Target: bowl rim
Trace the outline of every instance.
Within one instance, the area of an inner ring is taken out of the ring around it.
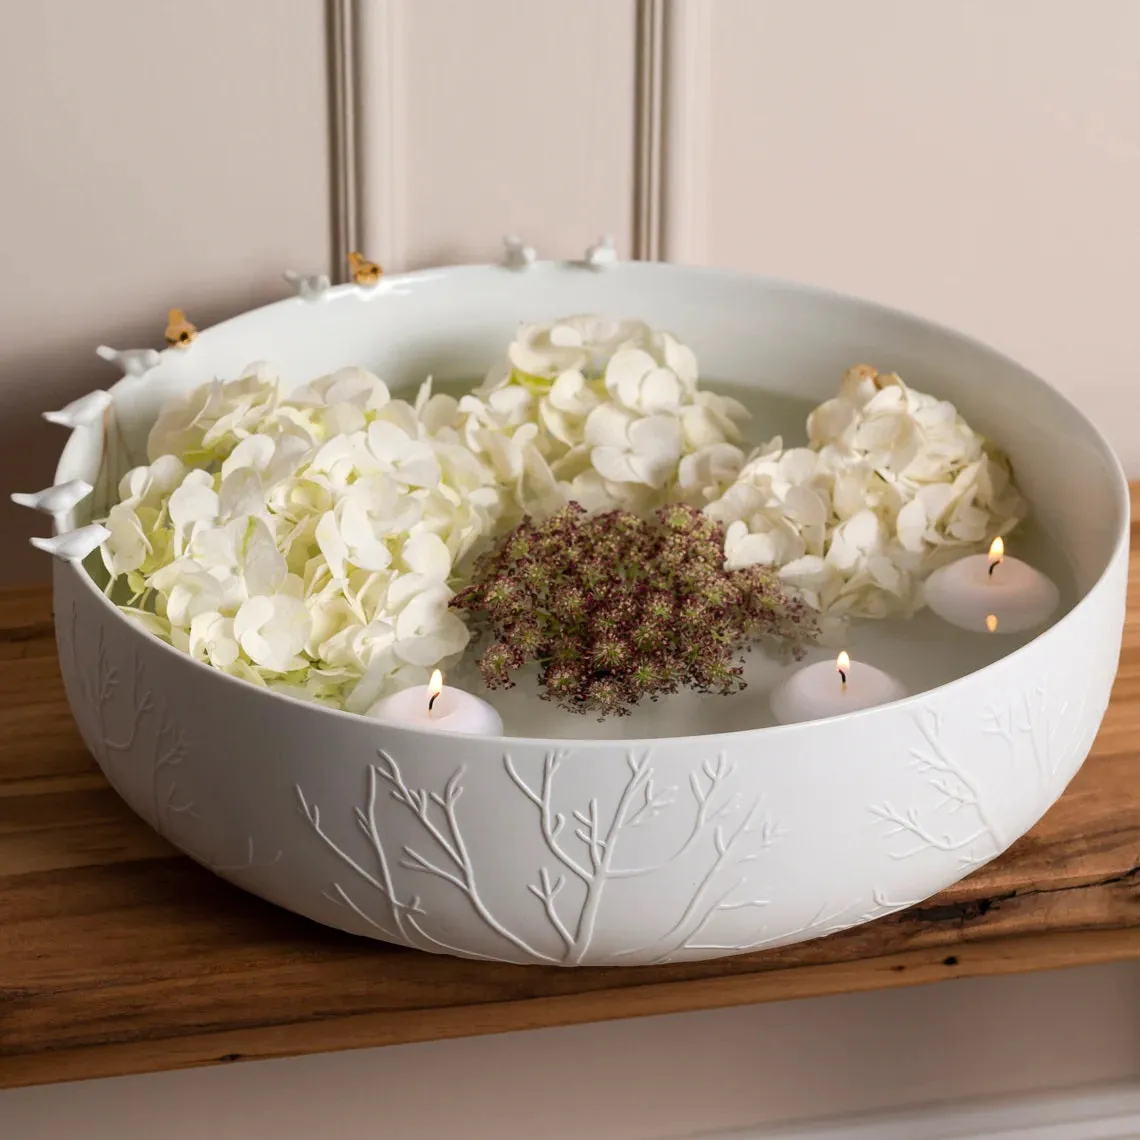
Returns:
[[[213,668],[152,635],[123,616],[79,562],[57,562],[56,573],[70,573],[83,582],[89,594],[119,621],[128,633],[187,666],[222,683],[237,686],[249,694],[336,719],[346,718],[357,726],[372,725],[377,731],[416,740],[449,738],[507,748],[522,747],[593,752],[646,750],[665,745],[712,744],[749,738],[772,739],[824,724],[849,723],[852,719],[879,716],[920,704],[1041,651],[1083,619],[1097,598],[1113,585],[1109,580],[1122,559],[1126,561],[1130,544],[1131,504],[1128,481],[1119,459],[1102,431],[1071,399],[1035,372],[978,338],[905,310],[829,288],[739,270],[661,262],[626,261],[605,268],[607,275],[617,272],[673,274],[749,282],[782,291],[860,307],[866,311],[909,322],[932,333],[958,341],[991,357],[996,362],[1013,366],[1050,391],[1084,425],[1107,462],[1118,525],[1112,549],[1099,576],[1065,614],[1027,642],[985,666],[944,683],[880,705],[813,720],[689,736],[570,738],[459,733],[385,722],[261,687]],[[385,275],[372,287],[346,283],[329,288],[328,300],[363,294],[365,304],[407,286],[422,287],[442,277],[476,276],[491,271],[528,274],[570,271],[598,272],[580,262],[547,260],[534,262],[524,271],[489,263],[437,267]],[[295,295],[247,310],[199,332],[222,330],[233,323],[297,302]],[[56,470],[55,482],[75,436],[74,430],[63,448]],[[111,393],[134,378],[124,375],[108,389]],[[180,350],[168,347],[160,351],[160,359]]]

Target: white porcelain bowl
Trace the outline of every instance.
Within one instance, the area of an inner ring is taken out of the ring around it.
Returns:
[[[914,386],[953,399],[970,422],[1006,447],[1037,518],[1066,549],[1079,599],[1069,613],[1034,640],[978,672],[896,703],[826,721],[713,735],[633,741],[455,737],[387,726],[269,694],[202,666],[126,623],[79,565],[57,562],[55,580],[59,650],[68,697],[84,739],[118,793],[158,832],[206,867],[257,895],[330,926],[424,950],[521,963],[637,964],[717,957],[802,940],[849,927],[923,900],[1004,850],[1042,815],[1084,761],[1102,717],[1117,664],[1124,610],[1128,536],[1127,483],[1103,438],[1065,399],[1020,366],[957,334],[868,303],[743,275],[633,262],[598,270],[550,264],[450,269],[386,278],[378,288],[339,287],[325,300],[289,299],[207,330],[185,351],[169,350],[149,375],[123,379],[113,390],[117,413],[136,452],[160,403],[171,392],[270,358],[290,386],[348,364],[368,365],[395,386],[435,376],[477,376],[502,350],[518,323],[589,310],[643,318],[694,345],[706,376],[750,380],[823,400],[850,364],[865,359],[898,371]],[[96,480],[103,432],[88,426],[72,432],[56,478]]]

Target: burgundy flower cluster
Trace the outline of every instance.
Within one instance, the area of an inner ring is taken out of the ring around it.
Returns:
[[[593,516],[574,502],[539,524],[527,519],[475,565],[472,582],[450,604],[469,613],[473,626],[491,636],[478,664],[488,687],[510,687],[515,673],[530,661],[538,662],[543,696],[572,711],[625,716],[643,697],[653,699],[685,688],[728,695],[744,688],[742,653],[760,639],[799,656],[817,632],[814,614],[802,601],[786,592],[769,568],[724,569],[723,529],[692,507],[667,505],[648,520],[620,510]]]

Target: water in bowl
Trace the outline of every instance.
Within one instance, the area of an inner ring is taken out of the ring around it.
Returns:
[[[796,668],[835,656],[836,648],[812,650],[801,663],[784,664],[754,650],[745,657],[746,689],[730,697],[682,692],[656,702],[645,702],[628,715],[599,721],[594,717],[567,712],[541,698],[534,671],[522,674],[513,689],[488,691],[475,665],[479,646],[473,646],[462,663],[448,671],[447,682],[480,695],[500,711],[507,736],[564,739],[640,739],[700,735],[762,728],[775,724],[769,705],[770,691]],[[912,695],[942,685],[986,666],[1026,644],[1041,631],[1012,635],[990,636],[959,630],[924,610],[910,620],[862,621],[851,624],[847,647],[856,670],[862,661],[896,675]],[[806,443],[806,418],[816,401],[730,382],[707,382],[706,388],[736,397],[752,414],[745,433],[748,447],[781,435],[788,448]],[[1031,518],[1007,541],[1007,551],[1039,568],[1057,584],[1062,598],[1055,621],[1077,601],[1072,575],[1060,543],[1050,542],[1047,534]],[[97,552],[84,565],[102,589],[108,577]],[[436,384],[436,390],[459,396],[476,386],[467,381]]]
[[[503,718],[506,735],[563,739],[640,739],[700,735],[761,728],[775,724],[768,702],[772,689],[794,670],[817,660],[834,659],[837,649],[813,649],[802,663],[783,664],[756,650],[747,655],[745,666],[746,689],[730,697],[682,692],[656,702],[644,702],[629,715],[598,721],[595,717],[567,712],[541,697],[533,672],[523,675],[513,689],[488,691],[473,664],[477,651],[450,673],[447,681],[476,693],[493,704]],[[1026,644],[1041,632],[992,636],[960,630],[925,609],[910,619],[853,622],[847,646],[856,670],[861,662],[874,665],[898,677],[911,694],[922,692],[975,672]],[[752,445],[781,434],[787,447],[806,443],[805,419],[816,401],[731,383],[707,382],[705,387],[737,397],[753,415],[745,434]],[[1064,615],[1077,599],[1072,575],[1060,544],[1052,543],[1032,518],[1009,538],[1006,551],[1037,567],[1058,585],[1062,601],[1054,620]]]

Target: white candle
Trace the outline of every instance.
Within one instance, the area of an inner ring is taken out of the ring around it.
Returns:
[[[785,724],[827,718],[901,699],[907,695],[904,685],[889,674],[870,665],[852,662],[845,651],[840,653],[836,662],[820,662],[800,669],[776,688],[771,695],[772,711],[778,721]]]
[[[1001,538],[996,538],[991,546],[989,554],[968,556],[935,571],[925,582],[925,598],[931,610],[950,623],[970,631],[999,633],[1019,633],[1041,626],[1053,615],[1059,603],[1059,592],[1053,582],[1033,567],[1018,559],[1006,556]]]
[[[371,709],[371,716],[388,723],[450,732],[499,736],[503,730],[501,718],[492,706],[465,690],[443,686],[441,671],[435,670],[428,685],[410,687],[381,700]]]

